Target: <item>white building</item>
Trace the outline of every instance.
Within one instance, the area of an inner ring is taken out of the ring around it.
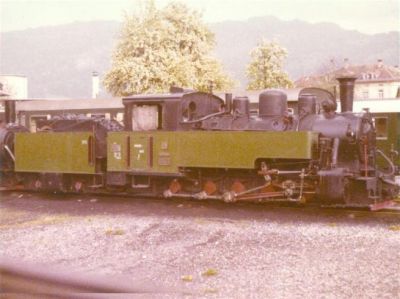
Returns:
[[[295,82],[296,87],[307,87],[318,86],[326,88],[335,85],[338,92],[338,85],[335,79],[338,76],[342,74],[358,76],[355,85],[355,100],[386,99],[400,98],[400,70],[398,66],[394,67],[394,66],[385,65],[380,58],[375,64],[361,65],[351,65],[346,58],[343,67],[329,72],[325,74],[313,76],[307,76],[300,79]]]
[[[0,75],[0,82],[2,85],[2,91],[8,94],[8,98],[17,99],[27,99],[28,97],[28,85],[27,78],[26,76],[14,75]]]
[[[365,100],[370,99],[400,98],[400,70],[397,68],[383,65],[382,60],[378,60],[378,63],[373,65],[366,65],[349,67],[350,71],[355,73],[358,78],[355,87],[355,99]]]

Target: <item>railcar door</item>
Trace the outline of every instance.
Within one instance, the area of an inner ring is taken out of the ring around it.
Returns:
[[[149,170],[153,167],[152,163],[153,155],[152,151],[153,147],[153,137],[148,134],[142,134],[138,133],[131,136],[130,145],[130,158],[131,168],[136,171],[141,170]]]

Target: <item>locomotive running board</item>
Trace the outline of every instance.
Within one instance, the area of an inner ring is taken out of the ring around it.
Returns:
[[[22,186],[15,186],[11,187],[0,187],[0,192],[5,191],[23,191],[24,189],[24,187]]]
[[[390,201],[386,201],[374,204],[369,205],[370,210],[372,211],[376,211],[384,209],[390,208],[396,205],[396,203],[392,200],[388,200]]]

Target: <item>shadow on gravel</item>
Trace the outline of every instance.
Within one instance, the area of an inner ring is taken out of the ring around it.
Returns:
[[[169,218],[173,217],[206,218],[220,219],[225,222],[241,220],[256,221],[279,221],[279,223],[300,223],[317,222],[328,223],[334,221],[335,223],[348,222],[365,224],[378,222],[391,223],[396,223],[400,222],[400,216],[394,217],[385,217],[373,213],[345,211],[341,210],[335,211],[316,208],[285,205],[279,205],[267,203],[246,203],[240,202],[227,204],[222,202],[212,201],[199,201],[180,199],[133,198],[117,196],[93,195],[78,195],[50,194],[19,192],[1,192],[0,208],[5,209],[9,208],[30,213],[65,214],[72,216],[83,216],[116,215],[128,215],[134,217],[156,216]]]

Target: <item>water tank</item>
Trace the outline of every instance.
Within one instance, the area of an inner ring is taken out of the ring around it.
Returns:
[[[281,116],[286,115],[288,107],[287,106],[287,95],[283,91],[271,89],[272,90],[267,90],[263,92],[259,96],[259,116],[264,117],[277,116]]]

